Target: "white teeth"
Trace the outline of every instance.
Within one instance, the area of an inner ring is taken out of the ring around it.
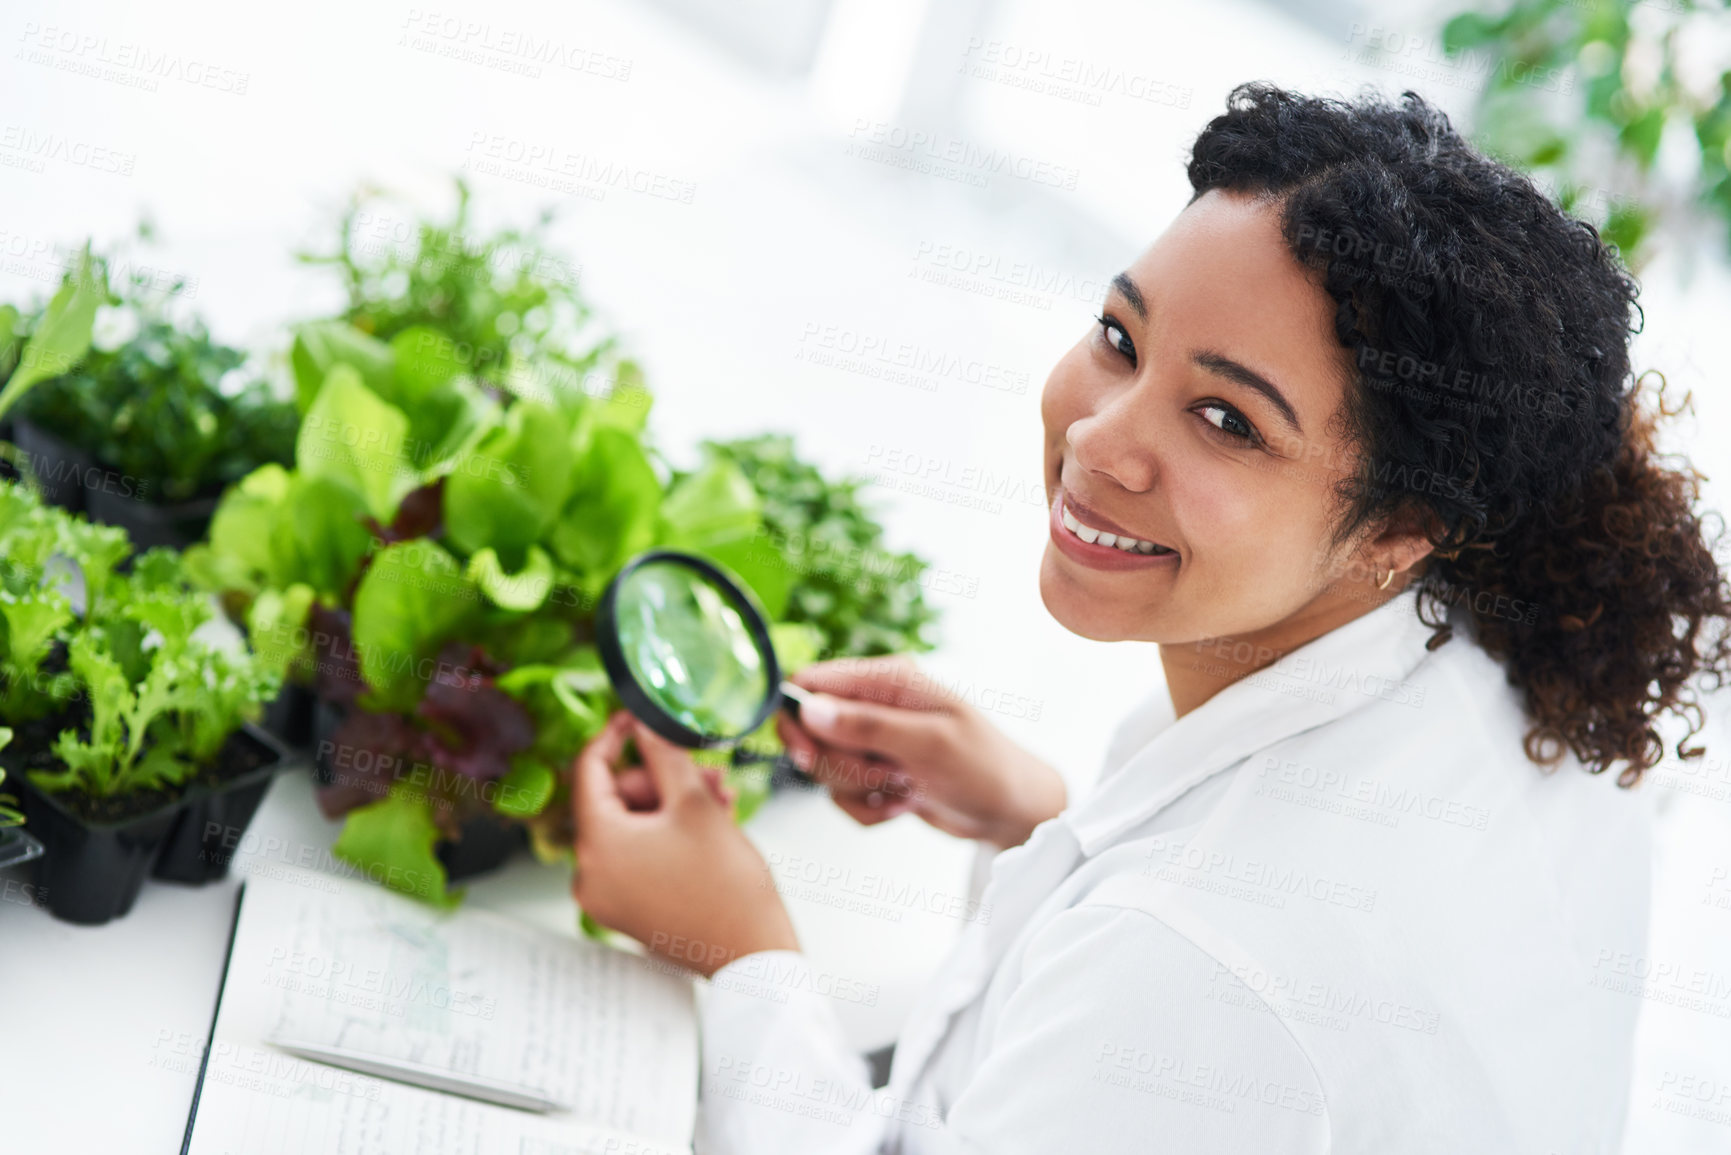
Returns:
[[[1062,519],[1067,528],[1087,543],[1095,543],[1099,536],[1099,531],[1083,525],[1074,518],[1067,506],[1061,506],[1061,513]]]
[[[1067,505],[1061,504],[1060,509],[1062,524],[1084,542],[1101,544],[1127,553],[1152,554],[1156,552],[1169,553],[1173,551],[1158,547],[1152,542],[1098,530],[1079,522],[1070,511]]]

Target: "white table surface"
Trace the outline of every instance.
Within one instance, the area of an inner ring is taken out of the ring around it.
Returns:
[[[228,878],[199,888],[147,880],[130,914],[97,928],[66,924],[31,905],[26,890],[31,864],[0,871],[0,1143],[5,1155],[118,1155],[179,1150],[216,1001],[239,882],[247,874],[287,863],[316,869],[341,826],[317,812],[309,774],[297,767],[278,776],[239,849]],[[774,795],[746,828],[770,861],[808,957],[865,996],[835,1005],[849,1036],[863,1052],[894,1039],[917,991],[962,926],[931,894],[965,892],[974,846],[938,833],[910,816],[868,830],[852,822],[821,793],[796,790]],[[576,935],[576,909],[568,894],[569,871],[523,854],[498,871],[469,882],[467,902]]]

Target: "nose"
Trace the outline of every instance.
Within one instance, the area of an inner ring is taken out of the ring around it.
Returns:
[[[1072,422],[1065,430],[1073,461],[1086,472],[1108,478],[1129,492],[1142,493],[1152,489],[1159,474],[1152,419],[1144,415],[1139,418],[1133,406],[1136,390],[1128,390],[1113,397],[1095,412]]]

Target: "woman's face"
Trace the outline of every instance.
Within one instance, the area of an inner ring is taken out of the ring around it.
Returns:
[[[1356,614],[1369,608],[1356,585],[1375,588],[1360,537],[1334,553],[1327,549],[1335,507],[1331,488],[1350,473],[1354,457],[1335,420],[1351,377],[1351,359],[1333,334],[1334,301],[1292,257],[1281,235],[1277,205],[1214,190],[1191,204],[1109,290],[1099,322],[1054,366],[1042,398],[1051,538],[1041,567],[1042,600],[1061,624],[1086,638],[1175,644],[1216,637],[1270,637],[1318,623],[1330,629],[1350,601]],[[1093,537],[1096,529],[1154,544],[1126,550]]]

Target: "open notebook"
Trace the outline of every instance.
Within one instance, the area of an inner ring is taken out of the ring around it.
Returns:
[[[699,1058],[692,982],[636,956],[473,908],[444,913],[364,881],[286,869],[273,877],[253,876],[243,887],[216,1015],[182,1155],[403,1155],[446,1151],[481,1155],[665,1155],[690,1152],[695,1122]],[[322,1049],[346,1055],[341,1064],[309,1061],[285,1047]],[[496,1104],[500,1096],[558,1104],[543,1111]],[[375,1078],[368,1070],[397,1070],[402,1078]]]

